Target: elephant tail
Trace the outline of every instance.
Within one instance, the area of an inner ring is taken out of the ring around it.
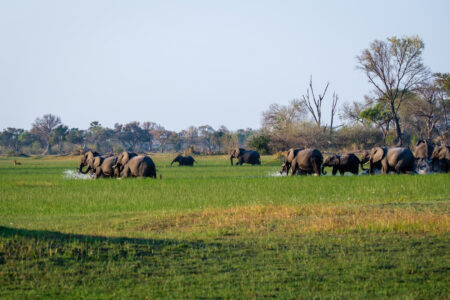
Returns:
[[[323,164],[321,170],[322,175],[326,175],[328,173],[324,170],[325,166]]]

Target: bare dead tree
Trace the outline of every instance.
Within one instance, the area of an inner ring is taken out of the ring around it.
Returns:
[[[312,75],[310,78],[309,88],[308,88],[306,96],[302,94],[301,100],[302,98],[302,102],[307,108],[313,117],[317,126],[319,127],[321,126],[322,106],[323,99],[325,98],[326,93],[329,86],[329,82],[327,82],[327,83],[322,94],[318,94],[318,97],[316,98],[313,87],[312,80]]]
[[[334,117],[336,113],[337,109],[337,105],[339,98],[339,97],[334,91],[333,93],[332,104],[331,113],[330,130],[330,139],[331,139],[333,131],[333,125]]]

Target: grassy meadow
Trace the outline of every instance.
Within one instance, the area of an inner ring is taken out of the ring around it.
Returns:
[[[79,157],[42,157],[20,158],[21,166],[13,166],[14,158],[0,157],[0,298],[11,299],[38,298],[100,298],[274,298],[450,298],[450,174],[417,175],[333,176],[277,176],[281,161],[271,156],[262,157],[262,166],[231,166],[226,156],[198,156],[195,167],[170,167],[171,155],[152,155],[162,179],[111,179],[89,180],[75,178],[74,172],[79,162]]]

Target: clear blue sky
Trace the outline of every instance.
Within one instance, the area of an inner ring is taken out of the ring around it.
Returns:
[[[450,1],[235,1],[231,0],[223,1],[27,1],[0,1],[0,128],[15,127],[29,129],[35,118],[47,113],[58,115],[69,127],[88,128],[90,122],[97,119],[104,126],[112,127],[115,122],[146,121],[157,122],[171,130],[180,130],[192,125],[198,126],[208,124],[216,128],[222,125],[234,130],[247,127],[260,128],[261,114],[272,103],[285,104],[305,93],[311,73],[317,90],[330,81],[330,94],[336,90],[342,102],[360,100],[371,90],[363,73],[355,69],[355,57],[375,39],[384,39],[389,36],[418,35],[425,41],[424,62],[435,72],[450,72]]]

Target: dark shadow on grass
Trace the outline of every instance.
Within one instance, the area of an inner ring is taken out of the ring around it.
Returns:
[[[12,238],[17,237],[34,239],[40,241],[70,242],[98,243],[113,244],[130,244],[151,246],[152,248],[161,249],[170,246],[179,246],[185,248],[198,249],[205,248],[208,246],[220,247],[222,245],[218,243],[210,243],[206,244],[202,241],[187,241],[181,240],[159,239],[128,238],[126,237],[110,237],[63,233],[58,231],[38,230],[33,230],[0,226],[0,238]]]

